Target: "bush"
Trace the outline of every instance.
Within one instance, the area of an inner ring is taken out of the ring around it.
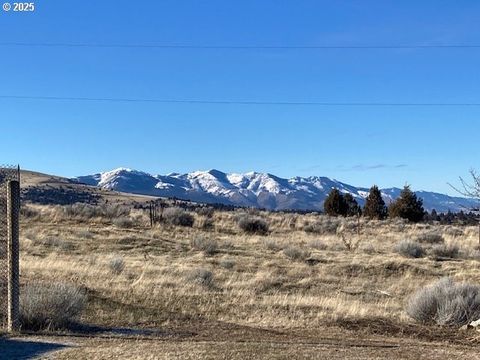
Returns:
[[[459,255],[459,248],[457,245],[445,244],[439,244],[441,245],[436,245],[432,247],[431,252],[432,256],[435,258],[457,258]]]
[[[404,240],[398,243],[397,243],[394,249],[395,251],[396,252],[406,257],[416,258],[420,258],[424,256],[425,254],[425,250],[422,245],[418,243],[413,241]]]
[[[200,236],[195,236],[191,241],[191,245],[193,249],[197,250],[202,251],[207,255],[214,255],[218,250],[218,244],[216,240],[214,240]]]
[[[25,218],[35,218],[39,216],[40,215],[40,211],[34,208],[22,204],[20,208],[20,215]]]
[[[377,253],[377,251],[373,245],[371,244],[365,244],[361,249],[362,252],[369,255]]]
[[[431,324],[461,326],[467,324],[480,318],[480,286],[463,283],[455,283],[451,278],[444,278],[433,284],[423,288],[414,293],[409,300],[406,307],[406,313],[413,319],[424,324]]]
[[[309,252],[305,250],[295,246],[289,246],[283,250],[284,255],[291,260],[298,261],[302,261],[306,259],[310,256]]]
[[[268,234],[269,230],[269,226],[265,220],[261,218],[256,216],[244,215],[238,220],[238,224],[241,229],[245,232],[251,234],[255,234],[264,235]]]
[[[308,233],[312,233],[322,235],[335,235],[340,224],[339,220],[332,218],[326,217],[322,217],[321,220],[317,220],[317,221],[311,224],[306,224],[304,227],[304,231]]]
[[[173,207],[171,208],[166,208],[163,213],[163,217],[168,224],[179,226],[192,227],[195,221],[194,216],[183,209],[178,207]]]
[[[199,268],[201,269],[195,269],[190,272],[187,277],[187,280],[196,284],[204,286],[209,287],[213,286],[213,274],[210,270],[203,269]]]
[[[437,233],[432,232],[430,233],[426,233],[419,235],[416,237],[416,241],[420,243],[433,244],[439,244],[444,243],[444,239],[442,235]]]
[[[47,237],[43,239],[35,239],[34,242],[37,245],[41,245],[45,247],[52,248],[54,248],[65,251],[70,251],[75,249],[75,247],[73,243],[68,241],[63,240],[59,238],[53,237]]]
[[[220,266],[226,269],[232,269],[236,264],[235,260],[231,259],[225,259],[220,262]]]
[[[309,247],[318,250],[325,250],[329,247],[328,246],[324,241],[320,240],[312,240],[314,241],[310,241],[308,244]]]
[[[211,218],[207,218],[203,220],[202,225],[201,225],[203,230],[213,230],[215,226],[214,225],[214,220]]]
[[[109,267],[112,272],[117,275],[123,272],[125,265],[123,258],[119,257],[118,257],[111,259],[109,263]]]
[[[282,247],[278,242],[278,241],[272,239],[268,239],[263,242],[263,243],[266,249],[276,252],[282,249]]]
[[[121,217],[130,215],[130,208],[122,205],[115,205],[105,204],[97,206],[84,203],[77,203],[72,205],[68,205],[61,207],[64,215],[71,218],[90,219],[98,217],[113,219]]]
[[[214,208],[210,207],[201,207],[196,209],[196,213],[201,216],[205,216],[207,218],[212,218],[215,212]]]
[[[20,292],[20,320],[21,328],[27,330],[54,329],[65,328],[74,323],[83,310],[87,301],[87,297],[84,291],[72,285],[61,283],[53,284],[29,284],[22,288]]]
[[[76,236],[79,238],[88,239],[93,239],[94,237],[94,233],[87,229],[81,229],[76,232]]]
[[[129,228],[133,227],[134,224],[132,219],[128,217],[121,217],[113,220],[112,223],[116,226],[120,228]]]
[[[464,231],[458,228],[452,227],[453,226],[449,226],[445,229],[445,233],[453,237],[459,237],[464,235]]]

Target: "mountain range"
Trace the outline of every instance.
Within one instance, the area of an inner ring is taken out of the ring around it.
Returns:
[[[271,210],[306,210],[319,211],[323,210],[323,203],[328,194],[332,189],[337,188],[343,193],[349,193],[363,206],[369,188],[356,187],[330,178],[317,176],[305,177],[282,178],[266,173],[250,172],[242,174],[236,173],[225,173],[218,170],[198,171],[184,174],[172,173],[165,175],[152,175],[145,172],[124,168],[119,168],[111,171],[78,177],[71,180],[104,189],[130,193],[163,197],[171,197],[205,203],[218,203],[230,205],[263,208]],[[445,194],[426,191],[416,191],[417,196],[423,199],[425,209],[429,211],[434,209],[438,212],[453,212],[466,211],[478,205],[476,200],[462,197],[452,197]],[[382,195],[387,205],[399,196],[401,189],[397,188],[381,189]]]

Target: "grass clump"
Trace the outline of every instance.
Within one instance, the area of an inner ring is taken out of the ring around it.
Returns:
[[[395,248],[394,246],[394,251],[405,257],[416,258],[420,258],[425,256],[425,250],[422,245],[415,241],[403,240],[396,244]]]
[[[245,233],[252,234],[267,235],[269,231],[269,227],[267,222],[263,219],[257,216],[245,215],[238,218],[238,225]]]
[[[266,239],[263,243],[266,249],[267,249],[274,252],[280,251],[282,249],[282,245],[276,240],[272,239]]]
[[[36,245],[40,245],[49,248],[54,248],[58,250],[65,251],[71,251],[75,249],[75,245],[72,242],[68,241],[55,237],[47,237],[43,239],[35,239],[34,242]]]
[[[213,277],[213,273],[210,271],[202,268],[198,268],[193,270],[187,275],[186,279],[190,282],[199,285],[207,287],[212,287],[214,278]]]
[[[224,268],[227,269],[233,269],[235,267],[236,263],[236,261],[232,259],[224,259],[220,261],[219,265]]]
[[[193,215],[181,208],[177,207],[172,207],[164,210],[163,215],[164,220],[168,223],[172,225],[178,226],[191,227],[194,225],[195,220]]]
[[[29,284],[23,287],[20,292],[20,320],[21,328],[25,330],[47,330],[67,328],[73,324],[82,312],[87,302],[87,297],[84,291],[72,285],[64,283],[54,283],[50,284]]]
[[[109,267],[112,273],[117,275],[122,273],[125,267],[125,263],[122,257],[116,257],[112,259],[111,259],[109,263]]]
[[[431,251],[431,255],[435,258],[458,258],[460,253],[460,250],[458,246],[453,244],[440,244],[432,247]]]
[[[36,209],[27,205],[22,204],[20,208],[20,215],[24,218],[36,218],[40,215],[40,211],[39,211]]]
[[[211,256],[218,252],[218,242],[215,240],[211,239],[201,236],[195,236],[191,241],[191,245],[193,249],[197,250],[202,251],[207,255]]]
[[[207,207],[200,207],[196,209],[196,213],[201,216],[205,216],[207,218],[211,218],[214,216],[215,210],[214,208],[206,206]]]
[[[311,255],[308,251],[296,246],[289,246],[283,250],[284,255],[291,260],[296,261],[302,261],[306,259]]]
[[[328,246],[324,241],[316,239],[309,242],[308,245],[310,248],[322,251],[328,249]]]
[[[429,232],[431,233],[425,233],[420,235],[416,237],[416,241],[423,244],[442,244],[445,242],[444,238],[441,234],[433,232]]]
[[[114,225],[120,228],[132,228],[134,225],[134,223],[132,219],[128,217],[121,217],[114,219],[112,222]]]
[[[87,229],[81,229],[76,232],[76,236],[79,238],[86,239],[93,239],[94,237],[94,233]]]
[[[305,232],[310,233],[322,235],[332,235],[337,233],[337,230],[340,224],[340,220],[328,217],[323,217],[313,223],[309,223],[305,224],[303,228]]]
[[[211,218],[206,218],[202,221],[201,225],[202,229],[207,231],[214,230],[215,226],[214,220]]]
[[[443,278],[435,283],[426,287],[420,289],[415,292],[409,300],[406,307],[406,313],[413,319],[424,324],[431,324],[455,326],[461,326],[467,324],[480,318],[480,286],[464,283],[456,283],[450,278]]]

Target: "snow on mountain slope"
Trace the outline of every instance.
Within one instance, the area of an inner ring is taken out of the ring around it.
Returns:
[[[271,174],[252,172],[241,174],[235,173],[227,174],[218,170],[200,171],[184,174],[173,173],[166,175],[153,175],[140,171],[124,168],[119,168],[114,170],[97,174],[77,177],[75,180],[86,184],[117,191],[165,197],[173,197],[200,202],[259,207],[274,210],[284,210],[288,209],[303,210],[322,210],[324,201],[330,191],[335,188],[346,194],[350,193],[362,206],[369,190],[365,188],[359,188],[325,177],[314,176],[305,178],[299,177],[284,179]],[[419,191],[415,193],[424,200],[424,205],[427,210],[435,209],[440,212],[467,210],[477,205],[474,200],[425,191]],[[381,190],[385,201],[387,205],[399,196],[401,189],[395,188]]]

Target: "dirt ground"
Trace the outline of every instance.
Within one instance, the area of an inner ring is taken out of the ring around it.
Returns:
[[[234,359],[384,359],[480,359],[476,332],[459,332],[457,337],[448,336],[448,341],[442,339],[441,334],[425,334],[419,338],[414,338],[412,333],[403,337],[369,334],[362,330],[348,330],[335,327],[326,327],[315,332],[306,332],[300,329],[284,331],[272,330],[226,324],[200,324],[196,327],[173,327],[154,334],[142,334],[126,329],[94,334],[81,334],[24,335],[13,337],[5,337],[0,340],[1,358],[6,359]]]

